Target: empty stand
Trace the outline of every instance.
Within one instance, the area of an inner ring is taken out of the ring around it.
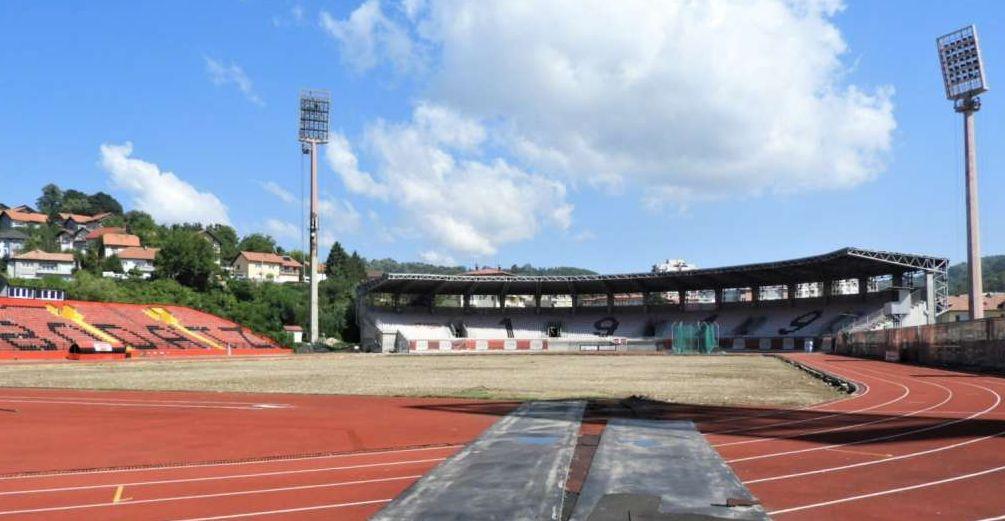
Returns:
[[[890,300],[880,295],[870,299],[805,299],[794,305],[788,301],[725,305],[721,309],[687,310],[669,306],[657,307],[648,311],[641,306],[606,309],[542,309],[538,314],[527,308],[483,310],[466,313],[462,310],[441,308],[433,310],[412,308],[399,312],[371,308],[368,314],[379,337],[403,336],[412,350],[418,341],[422,351],[433,350],[442,345],[444,350],[473,349],[474,342],[454,342],[459,339],[482,341],[479,345],[494,345],[491,341],[513,340],[512,345],[525,345],[525,341],[545,341],[545,345],[557,345],[560,341],[603,344],[624,340],[645,340],[656,342],[671,339],[673,324],[681,322],[690,323],[705,322],[717,324],[724,348],[791,349],[801,348],[803,340],[835,333],[844,326],[881,309]],[[557,335],[549,335],[549,326],[553,326]]]
[[[87,345],[99,342],[141,351],[218,351],[224,349],[273,349],[279,347],[275,343],[236,324],[213,315],[178,306],[161,306],[73,301],[50,302],[33,300],[0,298],[0,352],[68,351],[72,345]]]

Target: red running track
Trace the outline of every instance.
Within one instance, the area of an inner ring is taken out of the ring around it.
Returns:
[[[699,423],[701,430],[775,519],[800,520],[1005,519],[1005,378],[837,356],[799,354],[788,357],[863,384],[864,390],[850,398],[800,410],[758,412],[728,419],[711,414]]]
[[[0,492],[0,519],[365,519],[517,404],[462,400],[234,394],[93,392],[53,390],[2,390],[0,398]],[[1005,378],[826,355],[788,355],[804,363],[862,383],[863,391],[849,398],[802,409],[757,409],[674,406],[659,412],[668,416],[692,418],[775,519],[845,520],[850,519],[1005,519]]]
[[[6,389],[0,393],[0,519],[134,519],[155,520],[260,518],[265,519],[366,519],[420,477],[517,405],[509,402],[484,402],[472,400],[164,392],[157,393]]]

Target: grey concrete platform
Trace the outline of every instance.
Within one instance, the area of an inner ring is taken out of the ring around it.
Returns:
[[[371,519],[380,521],[445,520],[558,520],[561,515],[565,484],[585,406],[584,401],[559,401],[555,402],[528,402],[493,425],[474,442],[427,474]]]
[[[604,430],[599,446],[571,517],[570,521],[656,520],[715,519],[764,520],[768,517],[760,505],[727,507],[727,503],[755,503],[755,499],[690,421],[666,421],[635,419],[612,419]]]

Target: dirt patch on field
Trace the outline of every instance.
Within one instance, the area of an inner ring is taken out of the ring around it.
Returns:
[[[544,355],[384,355],[334,354],[258,359],[176,360],[93,363],[20,364],[0,365],[0,385],[7,387],[45,387],[91,389],[178,390],[461,397],[510,399],[617,398],[638,395],[670,402],[707,405],[806,405],[838,397],[838,393],[818,380],[774,358],[755,356],[660,356]]]

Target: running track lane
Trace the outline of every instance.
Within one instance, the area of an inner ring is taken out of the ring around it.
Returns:
[[[518,404],[469,400],[204,393],[156,393],[10,389],[0,391],[0,443],[0,521],[11,519],[345,519],[364,520]]]
[[[865,384],[870,393],[811,409],[776,415],[752,427],[731,428],[722,422],[705,422],[698,426],[775,519],[843,520],[848,519],[984,519],[1005,515],[1005,403],[1005,378],[829,355],[787,355],[806,364]]]

